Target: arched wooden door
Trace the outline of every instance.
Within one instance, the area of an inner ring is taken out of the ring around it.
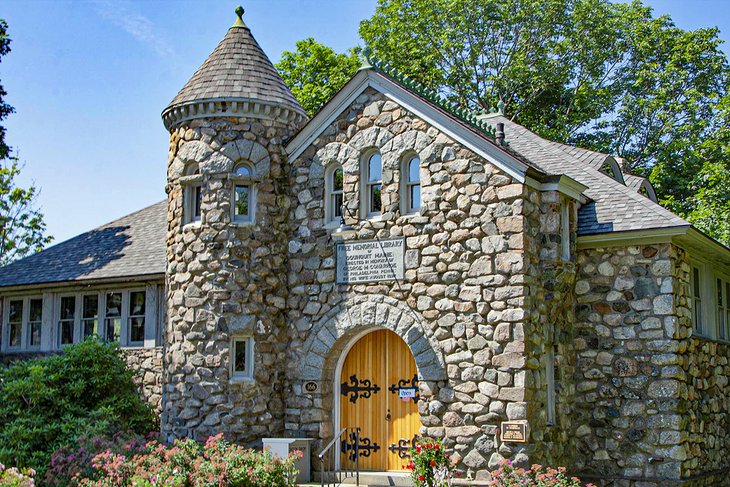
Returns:
[[[417,407],[419,397],[416,365],[412,354],[406,343],[394,333],[388,330],[379,330],[361,337],[349,351],[343,365],[340,380],[340,427],[360,428],[359,452],[361,469],[374,471],[401,470],[408,462],[407,450],[421,425]],[[342,450],[342,455],[353,455],[352,444]]]

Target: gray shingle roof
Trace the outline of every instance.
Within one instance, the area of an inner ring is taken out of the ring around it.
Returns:
[[[585,156],[577,159],[555,142],[546,140],[522,126],[502,116],[495,116],[487,119],[492,125],[502,121],[505,125],[505,136],[512,149],[522,154],[548,174],[559,175],[566,175],[588,187],[584,194],[593,201],[580,208],[578,216],[578,234],[584,235],[623,231],[628,231],[690,226],[689,223],[635,191],[599,171],[600,166],[596,167],[597,154],[605,158],[606,154],[595,153],[590,157],[585,154],[593,152],[582,149],[575,152]]]
[[[165,246],[167,223],[167,201],[165,200],[51,247],[40,252],[0,268],[0,287],[35,284],[120,278],[142,276],[164,275],[166,258]]]
[[[210,99],[233,98],[264,101],[287,107],[302,114],[306,114],[280,76],[247,27],[231,27],[224,38],[172,101],[168,108],[188,102]]]

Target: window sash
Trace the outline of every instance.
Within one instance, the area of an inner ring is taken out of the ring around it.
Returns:
[[[237,184],[234,186],[233,197],[234,202],[233,207],[234,221],[244,222],[248,222],[252,221],[252,204],[253,194],[253,185],[249,183],[247,184]]]
[[[254,342],[253,337],[233,337],[230,348],[231,378],[253,378],[254,354]]]
[[[555,405],[556,401],[555,380],[555,354],[554,347],[550,346],[546,351],[546,405],[547,425],[554,425],[556,421],[556,410]]]
[[[702,274],[699,267],[693,266],[692,269],[692,302],[693,324],[696,331],[700,334],[704,333],[702,305]]]
[[[15,349],[22,348],[22,339],[23,319],[25,308],[25,302],[22,300],[10,300],[8,303],[8,317],[7,321],[8,325],[8,343],[7,347],[10,349]]]

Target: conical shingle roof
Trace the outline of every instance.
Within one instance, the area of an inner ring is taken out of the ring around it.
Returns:
[[[306,113],[297,101],[253,36],[250,30],[242,21],[243,8],[236,9],[239,17],[216,48],[162,113],[163,119],[168,128],[185,119],[215,116],[235,116],[238,111],[242,116],[255,116],[259,118],[278,118],[300,123],[306,118]]]

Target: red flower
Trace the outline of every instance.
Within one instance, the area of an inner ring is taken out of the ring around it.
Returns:
[[[436,464],[435,460],[431,460],[430,463],[431,466],[436,466]]]
[[[419,481],[424,481],[425,479],[426,478],[422,475],[421,475],[418,477]]]

